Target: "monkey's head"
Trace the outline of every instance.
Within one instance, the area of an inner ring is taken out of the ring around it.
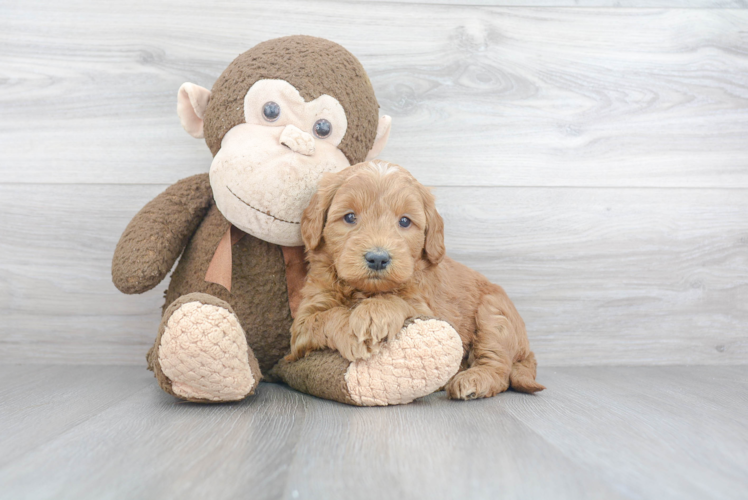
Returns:
[[[182,84],[178,94],[178,113],[184,129],[195,138],[204,138],[214,157],[210,171],[210,182],[218,209],[236,227],[258,238],[284,246],[301,246],[300,219],[323,173],[338,171],[348,166],[374,157],[383,149],[389,135],[391,119],[387,116],[378,117],[378,105],[371,83],[360,62],[340,45],[323,39],[306,36],[290,36],[261,43],[235,59],[217,80],[211,91],[190,83]]]

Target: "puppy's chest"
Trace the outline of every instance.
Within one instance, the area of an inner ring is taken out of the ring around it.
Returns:
[[[385,298],[395,296],[399,296],[399,294],[385,293],[370,293],[359,291],[352,291],[348,290],[344,292],[340,292],[339,298],[339,302],[345,307],[352,309],[356,307],[363,302],[370,299],[381,298]]]
[[[341,293],[341,303],[349,308],[354,308],[364,301],[371,298],[384,296],[384,294],[371,293],[367,293],[359,291],[346,291]]]

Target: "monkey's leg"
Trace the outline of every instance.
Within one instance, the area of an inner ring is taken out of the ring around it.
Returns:
[[[253,393],[261,377],[259,366],[251,349],[248,345],[242,327],[230,306],[224,301],[203,293],[191,293],[176,300],[165,311],[156,341],[147,356],[149,369],[153,370],[162,390],[182,399],[195,402],[223,402],[240,400]]]
[[[293,388],[316,396],[358,406],[379,406],[409,403],[415,399],[430,394],[444,386],[458,371],[463,357],[463,347],[458,333],[446,322],[435,319],[409,319],[396,338],[384,344],[378,352],[368,359],[349,362],[336,351],[315,351],[294,362],[280,361],[271,372]]]

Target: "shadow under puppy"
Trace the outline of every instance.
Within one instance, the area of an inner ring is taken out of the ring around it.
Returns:
[[[510,388],[531,394],[545,388],[536,382],[536,360],[530,349],[523,320],[502,288],[490,282],[479,273],[445,256],[442,217],[436,212],[433,195],[402,167],[383,161],[372,161],[352,166],[338,173],[326,174],[302,217],[301,232],[307,251],[309,270],[300,305],[293,323],[290,360],[299,359],[312,350],[329,348],[337,350],[348,360],[368,358],[385,342],[399,333],[406,319],[421,316],[437,317],[452,323],[462,339],[464,358],[461,370],[445,386],[450,398],[461,399],[491,397]]]

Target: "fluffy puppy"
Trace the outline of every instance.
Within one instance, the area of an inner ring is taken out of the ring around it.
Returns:
[[[536,361],[530,349],[523,320],[502,288],[490,282],[479,273],[445,256],[442,219],[435,209],[434,196],[402,167],[381,160],[352,166],[338,173],[326,175],[302,217],[301,230],[310,266],[300,305],[293,323],[290,360],[299,359],[312,350],[329,348],[337,350],[349,360],[368,358],[399,332],[408,318],[422,316],[437,317],[452,323],[461,337],[465,353],[461,371],[445,386],[450,398],[469,399],[493,396],[508,389],[531,393],[545,388],[535,381]]]

